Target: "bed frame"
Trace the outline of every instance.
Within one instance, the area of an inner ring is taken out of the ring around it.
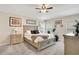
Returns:
[[[40,42],[36,43],[34,41],[36,37],[40,36],[39,35],[35,36],[32,36],[32,39],[34,40],[31,41],[27,39],[27,38],[23,36],[24,38],[24,41],[28,42],[30,44],[38,50],[44,49],[45,48],[51,45],[55,44],[54,39],[55,38],[49,39],[48,40],[48,35],[43,36],[41,35],[40,34],[41,38],[42,36],[44,40]],[[24,25],[23,28],[23,34],[24,36],[24,33],[28,30],[37,30],[38,28],[38,26],[30,26]]]

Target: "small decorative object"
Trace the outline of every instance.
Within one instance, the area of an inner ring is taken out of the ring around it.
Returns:
[[[35,25],[36,24],[36,20],[32,20],[28,19],[26,20],[26,24],[31,24]]]
[[[14,27],[20,27],[21,25],[21,18],[13,17],[9,17],[9,26]]]
[[[50,34],[50,31],[47,31],[48,34]]]
[[[16,34],[17,32],[18,31],[14,28],[12,28],[11,31],[12,34]]]
[[[54,28],[53,31],[54,33],[56,30],[56,28]]]

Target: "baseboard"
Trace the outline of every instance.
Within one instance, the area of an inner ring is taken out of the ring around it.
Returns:
[[[11,44],[8,43],[4,43],[0,44],[0,46],[6,46]]]

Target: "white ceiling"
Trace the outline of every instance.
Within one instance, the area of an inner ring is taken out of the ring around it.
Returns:
[[[34,9],[37,7],[40,7],[40,5],[34,4],[1,4],[0,7],[0,11],[2,12],[6,12],[15,14],[23,16],[30,17],[38,19],[43,19],[44,20],[58,17],[62,16],[66,16],[70,15],[77,14],[79,13],[79,4],[51,4],[47,6],[51,6],[54,8],[48,11],[50,12],[46,13],[39,13],[39,10]]]

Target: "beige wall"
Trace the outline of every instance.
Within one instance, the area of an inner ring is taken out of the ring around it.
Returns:
[[[78,20],[79,22],[79,14],[77,14],[75,15],[62,17],[51,19],[47,21],[47,27],[54,28],[55,21],[58,20],[64,20],[62,21],[63,23],[63,27],[57,26],[57,34],[59,35],[60,39],[63,39],[62,35],[66,33],[71,32],[75,29],[73,26],[75,24],[75,20]]]
[[[22,25],[26,25],[26,21],[27,17],[23,16],[21,16],[14,14],[2,12],[0,12],[0,45],[3,45],[10,44],[10,42],[9,35],[13,33],[12,32],[11,30],[13,29],[17,30],[17,33],[19,33],[23,34],[23,28],[21,27],[16,28],[14,27],[9,27],[9,17],[14,16],[14,17],[18,17],[22,19]],[[18,31],[18,29],[19,29],[19,30]]]
[[[6,13],[0,12],[0,45],[9,44],[10,42],[9,43],[10,39],[9,41],[10,30],[11,28],[9,26],[9,18],[10,16],[21,17],[13,14],[8,13],[10,14]]]

